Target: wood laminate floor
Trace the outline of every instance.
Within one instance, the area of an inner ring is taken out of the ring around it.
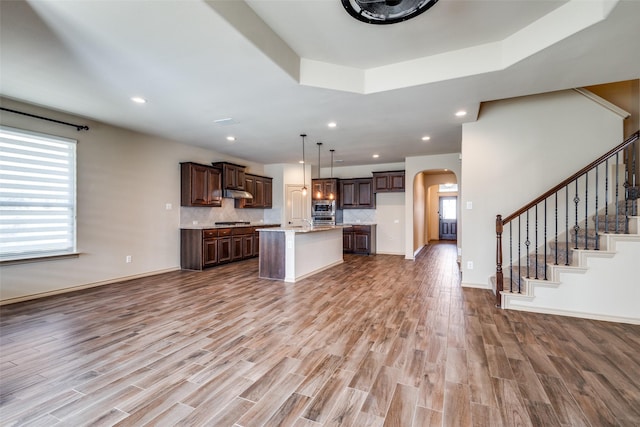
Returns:
[[[175,272],[9,306],[1,307],[1,356],[0,425],[243,426],[571,426],[640,425],[640,327],[629,325],[494,309],[490,291],[460,288],[455,244],[433,244],[424,249],[414,263],[399,256],[345,256],[345,263],[295,284],[257,279],[257,259],[198,272]]]

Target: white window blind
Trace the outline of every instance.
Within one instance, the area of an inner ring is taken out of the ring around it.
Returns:
[[[69,139],[0,126],[0,260],[22,259],[74,253],[76,249],[76,141]]]

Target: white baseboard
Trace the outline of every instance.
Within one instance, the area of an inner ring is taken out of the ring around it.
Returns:
[[[507,309],[530,312],[557,315],[571,317],[583,318],[602,321],[640,325],[640,318],[632,318],[600,314],[589,313],[574,311],[550,308],[521,306],[510,304]]]
[[[465,282],[461,282],[461,287],[484,289],[485,289],[493,291],[492,287],[486,284],[481,284]]]
[[[17,297],[8,299],[0,300],[0,306],[10,304],[57,295],[76,291],[125,281],[140,278],[166,273],[180,270],[180,267],[174,267],[150,272],[127,276],[96,282],[45,292]]]

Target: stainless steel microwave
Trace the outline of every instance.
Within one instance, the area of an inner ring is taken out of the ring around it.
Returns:
[[[313,200],[312,203],[312,216],[334,216],[336,211],[336,204],[335,200]]]

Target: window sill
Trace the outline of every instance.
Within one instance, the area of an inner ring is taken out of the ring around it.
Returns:
[[[72,252],[74,253],[69,253],[49,255],[38,256],[17,258],[10,259],[0,260],[0,266],[14,265],[19,264],[32,263],[49,261],[63,259],[74,258],[78,258],[81,254],[78,252]]]

